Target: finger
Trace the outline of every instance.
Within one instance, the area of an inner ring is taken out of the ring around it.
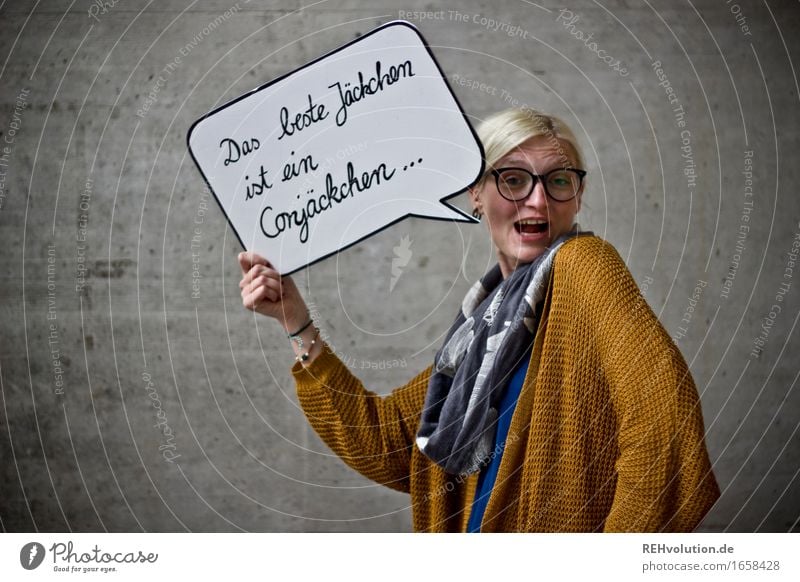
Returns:
[[[247,309],[255,310],[266,301],[273,303],[278,302],[279,298],[275,291],[265,286],[259,286],[248,294],[244,294],[243,303]]]
[[[251,310],[255,310],[257,306],[261,303],[263,297],[266,293],[266,287],[260,287],[243,297],[243,304],[246,309]]]
[[[239,284],[240,288],[243,288],[258,276],[264,276],[276,278],[280,278],[279,274],[273,268],[258,264],[251,267],[247,273],[242,278]]]
[[[274,279],[270,277],[266,277],[264,280],[264,285],[270,293],[270,297],[271,296],[275,298],[271,301],[276,301],[280,298],[282,294],[281,289],[282,285],[279,279]]]
[[[267,273],[267,282],[270,288],[274,290],[277,294],[279,298],[283,296],[285,286],[283,282],[283,278],[273,269],[269,269]]]
[[[263,270],[267,267],[260,265],[255,265],[248,270],[246,274],[242,278],[239,284],[240,288],[243,288],[251,282],[258,276],[262,274]]]
[[[241,291],[241,296],[243,299],[254,292],[257,289],[262,285],[255,284],[251,283],[244,287]]]
[[[269,263],[265,266],[261,267],[262,273],[271,278],[276,280],[280,280],[281,276],[277,270]]]
[[[240,252],[238,256],[238,260],[243,274],[246,274],[252,267],[254,265],[258,264],[266,266],[271,265],[266,259],[254,252],[250,251],[246,251],[244,252]]]
[[[281,285],[279,281],[275,279],[266,277],[262,275],[255,278],[243,288],[243,295],[249,294],[256,290],[259,287],[264,286],[270,291],[274,292],[276,298],[280,296],[281,290]]]
[[[276,303],[280,301],[280,297],[277,292],[272,289],[268,288],[266,288],[265,299],[272,303]]]
[[[264,286],[264,281],[257,277],[244,286],[242,292],[243,297],[244,297],[252,293],[260,287]]]

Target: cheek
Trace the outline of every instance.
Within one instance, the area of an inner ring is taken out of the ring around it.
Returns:
[[[501,204],[492,204],[484,207],[485,214],[484,219],[491,238],[496,247],[505,247],[513,229],[514,218],[515,212],[506,208]]]
[[[515,204],[497,196],[496,198],[491,199],[485,207],[491,214],[499,226],[505,223],[514,222],[519,214],[518,210]]]
[[[517,219],[518,214],[515,208],[505,208],[501,205],[497,205],[493,210],[491,226],[492,236],[497,246],[506,246],[515,233],[515,229],[514,224]]]

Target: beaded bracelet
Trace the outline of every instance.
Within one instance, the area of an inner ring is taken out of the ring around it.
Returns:
[[[298,362],[304,362],[308,360],[310,352],[315,344],[317,338],[319,334],[319,328],[316,328],[316,331],[309,345],[308,350],[304,353],[296,357],[295,360]],[[300,347],[302,348],[302,344]]]

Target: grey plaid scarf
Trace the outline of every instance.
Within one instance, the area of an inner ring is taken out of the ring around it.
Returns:
[[[544,297],[556,251],[570,237],[593,234],[581,231],[577,222],[569,232],[557,238],[549,248],[532,262],[518,267],[504,280],[498,263],[471,287],[463,301],[461,309],[435,359],[416,440],[417,445],[423,453],[451,474],[468,474],[476,472],[489,461],[494,445],[498,409],[503,390],[532,343],[537,328],[540,303]]]

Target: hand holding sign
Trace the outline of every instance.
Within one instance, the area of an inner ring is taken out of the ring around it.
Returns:
[[[280,274],[288,274],[347,247],[408,216],[472,222],[472,218],[444,202],[476,182],[483,170],[483,154],[479,143],[420,34],[408,23],[395,21],[331,53],[208,114],[193,125],[188,138],[190,151],[244,247],[268,258]]]
[[[290,276],[281,276],[267,260],[253,252],[243,252],[239,254],[238,259],[243,276],[239,284],[243,305],[247,309],[278,320],[286,330],[297,329],[302,320],[307,319],[308,309],[299,291]]]

